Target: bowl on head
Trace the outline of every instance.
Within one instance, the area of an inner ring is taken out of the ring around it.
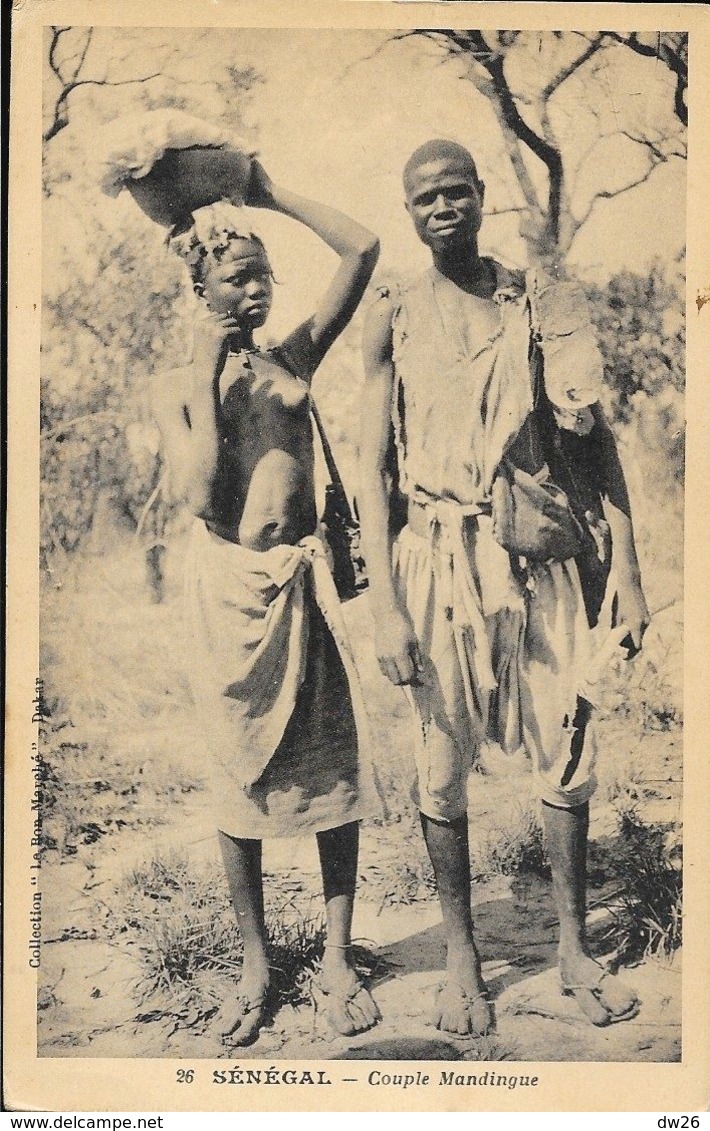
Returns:
[[[200,146],[180,149],[168,149],[143,178],[125,180],[125,186],[144,213],[153,221],[167,228],[172,228],[186,216],[198,209],[224,199],[238,205],[244,204],[251,176],[251,159],[236,149]]]

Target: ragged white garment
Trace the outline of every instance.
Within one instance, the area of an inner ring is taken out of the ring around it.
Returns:
[[[289,835],[283,824],[289,817],[283,806],[291,788],[289,758],[309,777],[318,776],[318,758],[327,757],[337,767],[340,750],[344,767],[341,781],[333,780],[329,805],[339,811],[330,813],[313,785],[294,793],[293,827],[305,819],[304,810],[315,795],[320,829],[377,812],[378,806],[368,759],[370,736],[362,695],[324,545],[318,536],[308,536],[295,546],[282,545],[260,553],[223,540],[198,520],[193,529],[185,565],[185,589],[191,686],[210,754],[223,790],[232,796],[235,828],[219,826],[239,836]],[[269,788],[280,806],[275,827],[269,825],[269,795],[260,793],[260,783],[269,780],[272,760],[282,744],[309,667],[309,648],[313,631],[311,608],[314,599],[330,631],[346,674],[337,675],[336,704],[329,719],[312,721],[306,737],[310,747],[300,755],[298,733],[289,737],[289,748]],[[352,713],[357,727],[357,745],[352,741]]]
[[[398,592],[410,615],[424,661],[423,685],[407,689],[415,718],[414,743],[417,779],[413,797],[423,812],[436,819],[453,820],[467,811],[467,777],[482,746],[493,742],[509,755],[525,749],[531,757],[539,797],[551,804],[567,808],[586,802],[594,791],[596,750],[592,725],[586,716],[582,727],[578,718],[578,690],[582,683],[589,631],[574,561],[552,563],[536,568],[532,595],[524,598],[511,572],[507,555],[493,538],[489,515],[456,515],[451,503],[427,509],[431,518],[427,538],[405,527],[394,548],[394,574]]]
[[[574,366],[574,334],[586,335],[585,321],[564,285],[557,307],[554,288],[532,277],[527,282],[498,269],[499,324],[487,340],[480,340],[477,302],[434,270],[426,271],[402,296],[393,317],[393,349],[397,394],[394,415],[402,489],[424,511],[415,531],[406,526],[394,548],[394,571],[399,593],[410,614],[425,662],[425,686],[412,689],[418,785],[415,796],[425,814],[448,821],[466,812],[466,778],[482,744],[494,741],[510,754],[524,746],[532,759],[541,798],[564,808],[584,803],[594,790],[595,744],[587,709],[577,700],[584,666],[589,655],[589,630],[575,561],[543,563],[530,571],[530,589],[513,572],[509,556],[493,538],[490,514],[491,485],[500,462],[520,432],[533,407],[534,391],[529,362],[531,334],[542,350],[555,397],[564,406],[583,407],[589,396],[596,398],[598,359],[582,350],[581,369]]]

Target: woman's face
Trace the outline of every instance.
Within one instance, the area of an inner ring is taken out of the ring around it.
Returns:
[[[211,310],[218,314],[229,314],[246,328],[253,329],[260,327],[265,323],[271,307],[273,292],[271,269],[264,249],[258,242],[248,239],[230,241],[227,249],[219,260],[213,257],[209,258],[205,274],[203,296]]]

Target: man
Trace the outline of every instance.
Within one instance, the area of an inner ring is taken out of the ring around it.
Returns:
[[[524,746],[532,758],[542,809],[560,922],[559,967],[563,991],[572,995],[592,1024],[604,1024],[633,1015],[639,1005],[633,992],[592,960],[585,935],[586,861],[589,799],[595,787],[591,705],[578,694],[589,659],[589,627],[577,567],[572,559],[531,563],[500,545],[493,501],[504,459],[539,477],[544,471],[545,420],[599,438],[604,517],[613,538],[618,638],[628,631],[637,650],[648,622],[626,493],[613,439],[597,402],[601,366],[579,289],[509,272],[477,250],[484,192],[472,155],[455,143],[434,140],[417,149],[404,168],[406,204],[417,234],[432,253],[433,266],[396,298],[384,291],[368,313],[364,336],[366,383],[363,408],[361,512],[379,664],[390,681],[406,688],[413,708],[417,780],[414,793],[437,882],[447,944],[447,976],[438,996],[435,1023],[448,1033],[483,1035],[495,1024],[472,931],[466,779],[482,744],[494,740],[510,753]],[[399,484],[407,499],[407,525],[393,543],[390,525],[391,460],[389,454],[393,418],[397,443]],[[598,602],[587,600],[590,617],[598,615]]]

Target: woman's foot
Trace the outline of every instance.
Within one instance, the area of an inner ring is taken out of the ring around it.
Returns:
[[[588,955],[579,954],[572,957],[561,958],[559,964],[562,993],[573,998],[586,1018],[595,1026],[603,1026],[629,1019],[637,1015],[641,1004],[634,990],[620,979],[610,973]]]
[[[242,977],[232,993],[226,997],[213,1022],[213,1031],[222,1039],[239,1046],[250,1044],[256,1039],[266,1019],[269,984],[269,967],[260,961],[253,970],[244,966]]]
[[[253,1042],[257,1037],[266,1018],[266,995],[259,998],[252,998],[235,990],[224,1002],[215,1019],[214,1028],[219,1037],[233,1045],[244,1046]]]
[[[325,1015],[331,1026],[341,1035],[352,1036],[370,1029],[381,1019],[381,1013],[375,1001],[351,965],[347,948],[330,948],[326,946],[319,983],[319,988],[325,999]]]

